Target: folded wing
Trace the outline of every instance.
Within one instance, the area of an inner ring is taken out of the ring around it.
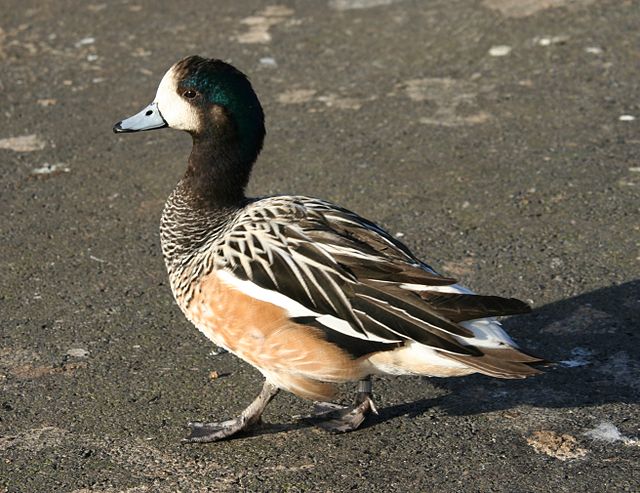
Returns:
[[[407,247],[373,223],[351,212],[324,201],[302,197],[276,197],[259,200],[247,206],[228,233],[217,254],[218,267],[226,270],[228,280],[245,290],[250,289],[259,297],[287,309],[291,317],[324,330],[328,338],[356,357],[374,351],[391,350],[407,343],[418,343],[464,363],[487,368],[486,373],[500,373],[492,351],[512,347],[513,343],[496,323],[485,331],[478,325],[466,321],[527,312],[530,307],[519,300],[477,295],[458,288],[454,279],[441,276],[414,256]],[[512,349],[515,368],[505,368],[504,374],[518,373],[520,367],[542,360]]]

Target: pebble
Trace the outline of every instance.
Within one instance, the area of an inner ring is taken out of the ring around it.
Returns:
[[[89,356],[90,352],[87,350],[80,348],[72,348],[67,351],[67,355],[71,357],[80,358],[85,358]]]
[[[505,45],[496,45],[498,46],[494,46],[489,49],[489,55],[496,57],[500,57],[508,55],[511,51],[513,49],[509,46]]]
[[[85,37],[77,42],[75,45],[78,48],[82,46],[89,45],[95,43],[95,38],[93,37]]]
[[[259,59],[259,61],[261,65],[274,68],[277,67],[277,63],[275,59],[271,57],[264,57]]]
[[[619,121],[629,122],[635,120],[635,116],[626,114],[619,116]]]
[[[553,44],[560,44],[564,43],[568,41],[569,37],[565,35],[559,35],[557,36],[546,36],[538,37],[534,38],[534,42],[540,46],[545,46],[543,47],[549,46]]]
[[[52,164],[48,163],[44,163],[42,167],[34,168],[31,172],[32,175],[46,175],[51,174],[66,173],[70,172],[70,168],[63,163],[58,163]]]

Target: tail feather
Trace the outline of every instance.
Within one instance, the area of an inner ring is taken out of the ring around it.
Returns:
[[[542,373],[536,366],[549,364],[549,362],[541,358],[532,355],[513,347],[507,347],[503,349],[482,348],[483,354],[480,356],[471,356],[456,354],[446,354],[447,357],[473,368],[480,373],[498,378],[513,379],[523,378]]]
[[[490,317],[527,313],[532,310],[529,305],[515,298],[504,298],[496,296],[489,296],[461,293],[448,293],[428,291],[419,291],[419,296],[429,304],[433,310],[442,316],[454,322],[459,322]]]

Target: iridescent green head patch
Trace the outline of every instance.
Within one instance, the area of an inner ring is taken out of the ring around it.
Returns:
[[[184,59],[176,65],[175,70],[180,82],[180,87],[193,89],[202,95],[207,102],[224,107],[231,116],[237,127],[238,135],[243,149],[252,152],[256,144],[261,146],[264,135],[264,114],[259,101],[249,81],[245,75],[227,63],[214,59],[206,59],[195,56]]]

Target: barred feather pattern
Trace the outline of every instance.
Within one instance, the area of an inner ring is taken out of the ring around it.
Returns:
[[[389,344],[390,349],[405,341],[416,341],[443,352],[467,356],[480,354],[473,346],[460,343],[461,338],[472,338],[475,334],[457,321],[467,320],[460,314],[455,322],[443,314],[447,303],[429,305],[426,296],[405,287],[411,285],[445,287],[454,284],[455,280],[443,277],[418,259],[401,243],[376,225],[347,210],[322,200],[300,196],[280,196],[254,200],[235,210],[194,209],[185,189],[179,186],[169,199],[162,218],[161,233],[164,254],[174,294],[185,310],[193,295],[193,287],[200,278],[215,270],[230,273],[234,280],[251,282],[263,289],[284,294],[294,303],[307,309],[325,329],[344,332],[352,337]],[[441,293],[439,299],[448,296],[464,297],[468,295]],[[474,316],[484,313],[475,306]]]
[[[225,232],[233,228],[235,210],[225,210],[194,207],[194,199],[181,181],[165,203],[160,223],[160,233],[162,252],[169,277],[172,291],[176,300],[182,300],[186,308],[192,298],[195,282],[211,272],[215,267],[215,256]]]

